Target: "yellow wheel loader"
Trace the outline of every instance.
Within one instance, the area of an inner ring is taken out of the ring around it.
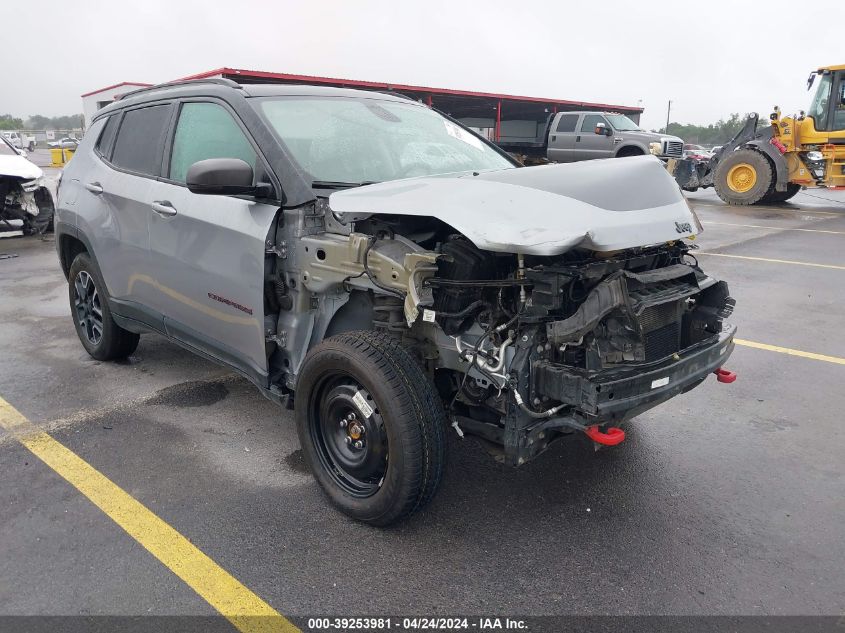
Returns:
[[[820,68],[813,72],[808,79],[808,90],[817,85],[808,113],[801,112],[797,117],[782,117],[779,108],[775,107],[768,125],[759,125],[757,114],[751,115],[736,136],[719,150],[708,163],[680,160],[669,166],[682,190],[693,191],[701,187],[714,187],[718,196],[728,204],[746,205],[782,202],[792,197],[804,187],[845,188],[845,64]]]

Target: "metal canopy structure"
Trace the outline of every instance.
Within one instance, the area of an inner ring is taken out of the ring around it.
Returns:
[[[387,92],[397,92],[427,104],[457,119],[491,120],[493,129],[492,140],[500,140],[502,122],[517,119],[523,120],[544,121],[550,113],[565,110],[599,110],[623,113],[637,120],[643,111],[642,107],[628,106],[572,100],[502,94],[360,80],[323,77],[241,69],[224,67],[188,76],[182,79],[196,79],[214,77],[222,77],[241,83],[277,83],[321,85]]]

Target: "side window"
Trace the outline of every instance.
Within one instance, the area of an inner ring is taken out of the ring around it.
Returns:
[[[95,151],[99,154],[107,158],[108,158],[111,147],[116,131],[117,122],[119,118],[119,113],[108,117],[95,146]]]
[[[838,95],[834,106],[833,117],[833,130],[838,131],[845,130],[845,72],[840,73]]]
[[[170,105],[156,105],[128,111],[124,114],[122,123],[118,132],[111,160],[114,165],[141,174],[155,176],[159,174],[161,150],[170,114]]]
[[[556,132],[560,133],[575,132],[576,127],[579,116],[578,114],[567,114],[561,116],[557,124]]]
[[[581,126],[580,131],[586,133],[593,133],[597,124],[599,123],[603,123],[609,128],[608,123],[602,115],[597,115],[591,114],[589,115],[585,115]]]
[[[808,115],[814,119],[814,128],[817,130],[823,130],[827,129],[827,125],[828,101],[831,95],[832,83],[832,74],[827,74],[822,76],[809,110]]]
[[[244,133],[229,112],[217,103],[186,103],[182,106],[173,143],[169,173],[170,179],[184,184],[188,169],[195,162],[211,158],[237,158],[245,161],[255,169],[257,155]]]

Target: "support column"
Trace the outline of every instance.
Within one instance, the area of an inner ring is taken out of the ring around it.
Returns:
[[[497,110],[495,127],[495,131],[494,135],[497,142],[500,140],[501,132],[501,99],[497,103]]]

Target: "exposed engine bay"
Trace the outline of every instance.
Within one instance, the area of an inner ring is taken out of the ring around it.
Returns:
[[[410,348],[436,384],[457,433],[477,435],[499,449],[503,461],[517,466],[539,454],[554,440],[575,432],[601,433],[602,428],[622,423],[635,415],[697,385],[721,367],[733,349],[733,328],[723,322],[735,306],[725,282],[711,278],[699,268],[692,245],[679,238],[648,246],[602,251],[574,247],[557,254],[543,255],[483,250],[451,225],[437,218],[391,214],[343,215],[334,212],[326,199],[319,199],[303,213],[301,208],[284,213],[268,251],[265,314],[272,382],[292,391],[304,354],[313,342],[347,330],[374,329],[389,332]]]
[[[20,229],[26,235],[46,232],[49,228],[52,221],[54,208],[52,196],[47,188],[40,183],[38,179],[26,179],[13,176],[6,176],[0,175],[0,225],[0,229],[14,230],[19,228],[9,221],[16,220],[20,221]]]

